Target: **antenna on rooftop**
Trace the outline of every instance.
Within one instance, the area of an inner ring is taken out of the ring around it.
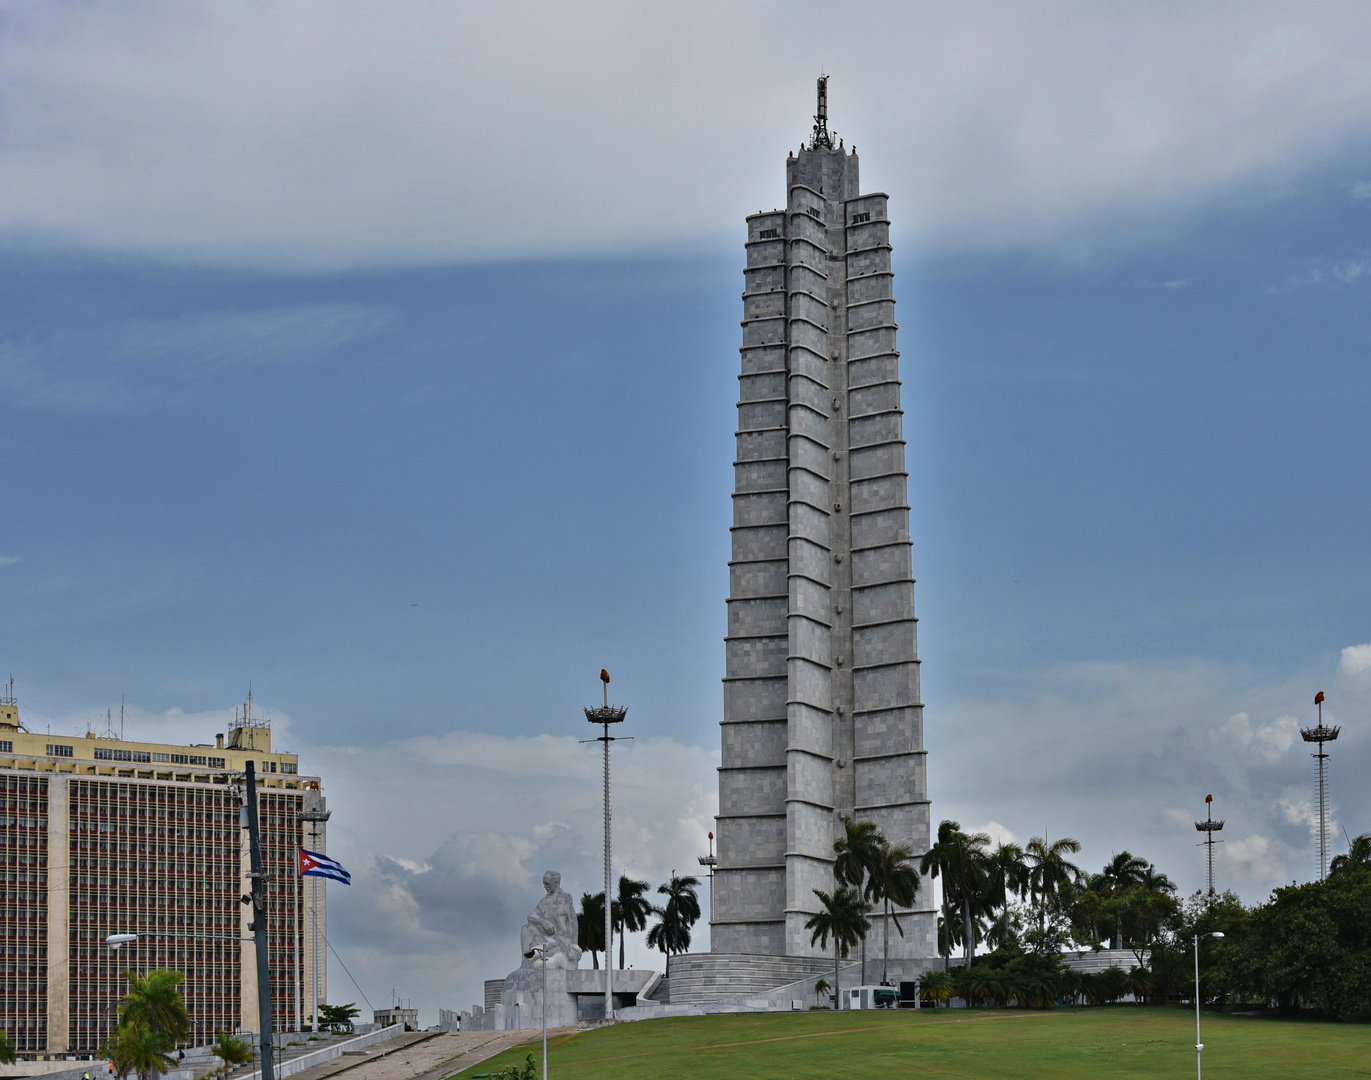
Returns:
[[[817,111],[814,117],[814,126],[811,143],[811,149],[816,149],[822,146],[832,149],[833,145],[833,134],[828,129],[828,77],[825,73],[817,79]]]
[[[119,735],[120,741],[124,741],[125,729],[125,712],[124,695],[121,694],[121,710],[120,733]]]

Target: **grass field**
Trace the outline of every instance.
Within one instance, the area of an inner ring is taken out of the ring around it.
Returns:
[[[781,1080],[785,1078],[936,1078],[940,1080],[1023,1077],[1063,1080],[1114,1078],[1183,1078],[1195,1076],[1194,1013],[1172,1007],[1112,1006],[1041,1011],[992,1009],[885,1012],[746,1014],[634,1022],[551,1040],[549,1050],[551,1080]],[[1330,1080],[1371,1077],[1371,1026],[1204,1014],[1205,1080]],[[512,1050],[458,1075],[464,1079],[522,1061],[529,1051],[541,1059],[541,1046],[535,1042]]]

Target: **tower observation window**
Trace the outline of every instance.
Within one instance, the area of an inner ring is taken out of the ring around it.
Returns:
[[[859,213],[853,215],[852,224],[858,224],[871,221],[871,213],[868,211]]]
[[[759,239],[773,239],[778,238],[779,232],[777,228],[763,229],[759,234]]]

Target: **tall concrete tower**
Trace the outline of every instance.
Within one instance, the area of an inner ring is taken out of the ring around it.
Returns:
[[[930,835],[895,314],[886,194],[860,194],[857,155],[827,130],[827,78],[820,78],[813,136],[786,164],[787,208],[748,217],[725,689],[712,952],[817,957],[804,923],[819,907],[814,889],[832,889],[833,844],[845,816],[877,822],[886,837],[924,853]],[[932,890],[926,882],[901,936],[890,927],[892,972],[914,969],[907,960],[936,955]]]

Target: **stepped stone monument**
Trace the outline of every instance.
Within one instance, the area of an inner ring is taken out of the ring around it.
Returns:
[[[804,924],[819,907],[814,889],[832,890],[833,844],[844,816],[876,822],[888,839],[924,853],[930,837],[900,386],[887,195],[860,192],[856,147],[849,151],[827,126],[827,78],[822,78],[812,136],[786,163],[786,208],[748,217],[722,742],[711,953],[737,957],[737,979],[719,974],[719,989],[745,978],[748,956],[811,958],[821,954]],[[900,914],[905,933],[889,932],[893,978],[919,971],[936,952],[932,890],[926,881],[914,911]]]

